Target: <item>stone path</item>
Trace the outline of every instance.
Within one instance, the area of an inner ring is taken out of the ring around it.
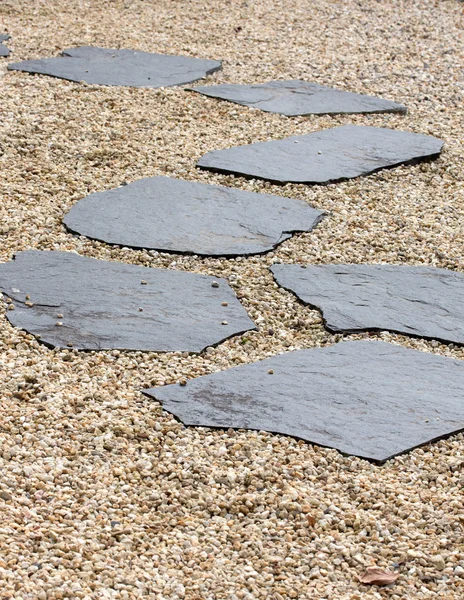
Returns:
[[[123,49],[121,50],[84,46],[64,50],[61,57],[29,60],[18,63],[9,64],[7,69],[23,71],[30,73],[48,75],[72,81],[112,86],[124,86],[154,88],[174,86],[189,83],[203,78],[222,68],[220,61],[169,55],[157,54]]]
[[[95,193],[79,201],[64,218],[64,223],[70,231],[112,244],[135,248],[146,248],[169,252],[192,253],[205,256],[233,256],[257,254],[269,251],[298,231],[311,231],[323,217],[323,212],[310,207],[306,202],[283,197],[248,192],[235,189],[203,184],[164,177],[155,177],[140,180],[110,191]]]
[[[255,429],[290,435],[346,453],[381,462],[405,451],[464,429],[464,404],[462,400],[463,362],[432,355],[381,342],[343,342],[327,348],[294,351],[256,363],[231,369],[189,381],[186,386],[172,385],[146,390],[147,394],[162,402],[163,408],[173,413],[186,424],[213,427]]]
[[[347,332],[388,330],[393,332],[456,343],[464,344],[464,313],[462,307],[464,295],[464,274],[444,269],[398,265],[353,264],[345,265],[310,265],[278,264],[270,267],[278,284],[296,294],[300,300],[321,310],[328,330],[335,332]]]
[[[194,91],[210,97],[225,100],[267,112],[282,114],[288,116],[305,116],[313,114],[321,114],[382,113],[386,112],[401,113],[405,114],[407,110],[405,106],[397,103],[372,96],[348,92],[334,88],[300,80],[278,80],[263,84],[241,85],[227,84],[189,88]]]
[[[364,126],[347,125],[303,135],[209,152],[198,161],[197,166],[209,170],[222,173],[231,173],[247,177],[255,177],[279,183],[329,183],[370,174],[384,168],[389,168],[422,160],[435,158],[440,154],[443,144],[441,140],[430,136],[389,129]]]
[[[0,264],[0,289],[11,301],[7,315],[12,324],[33,334],[49,346],[89,350],[115,349],[199,352],[234,335],[255,328],[253,324],[225,280],[187,272],[149,268],[117,262],[108,262],[80,256],[75,253],[29,251],[18,253],[13,261]]]

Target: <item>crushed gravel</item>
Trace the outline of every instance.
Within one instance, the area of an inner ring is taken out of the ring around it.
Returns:
[[[142,388],[180,381],[287,351],[333,344],[342,338],[325,332],[319,312],[300,305],[292,294],[276,287],[268,267],[275,262],[388,262],[463,270],[464,220],[462,22],[463,4],[454,0],[412,2],[363,0],[210,1],[134,0],[68,1],[3,0],[0,6],[0,31],[9,31],[11,56],[0,61],[0,170],[0,261],[10,260],[15,252],[28,249],[66,250],[101,259],[198,272],[228,279],[260,330],[230,340],[200,355],[50,350],[8,323],[1,304],[0,349],[0,597],[25,600],[65,598],[186,600],[287,599],[350,600],[405,599],[461,600],[464,594],[463,502],[464,434],[393,459],[380,467],[282,436],[253,432],[186,428],[138,391]],[[312,233],[298,234],[265,256],[230,260],[179,256],[111,247],[66,233],[60,219],[80,197],[156,174],[303,199],[330,214]],[[8,62],[55,55],[62,49],[80,45],[97,45],[224,60],[223,69],[204,83],[248,83],[300,78],[356,92],[377,95],[407,105],[408,115],[357,115],[288,118],[206,98],[179,88],[152,90],[92,86],[5,70]],[[206,151],[279,138],[346,124],[384,126],[440,137],[447,145],[435,162],[400,168],[329,186],[277,185],[199,171],[193,166]],[[464,348],[384,333],[346,338],[371,337],[464,361]],[[366,587],[356,577],[374,565],[402,573],[390,588]]]

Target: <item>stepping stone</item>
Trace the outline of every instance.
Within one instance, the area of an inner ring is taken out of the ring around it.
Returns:
[[[310,207],[304,201],[163,177],[155,177],[140,180],[125,186],[105,192],[94,193],[78,202],[64,218],[65,225],[72,232],[112,244],[171,252],[192,253],[205,256],[232,256],[257,254],[269,251],[291,236],[292,231],[310,231],[322,218],[323,212]]]
[[[288,116],[304,116],[312,114],[332,114],[383,113],[388,112],[405,114],[407,110],[405,106],[397,103],[372,96],[348,92],[315,83],[298,80],[283,81],[279,80],[263,84],[245,85],[235,85],[227,84],[189,88],[191,90],[213,98],[217,98],[262,110],[262,111],[281,114]]]
[[[221,61],[208,60],[183,56],[164,55],[124,49],[120,50],[84,46],[80,47],[64,50],[61,57],[49,58],[25,61],[8,65],[8,69],[42,74],[77,82],[83,81],[89,84],[96,84],[112,86],[125,86],[151,88],[167,87],[189,83],[205,77],[221,68]]]
[[[416,447],[464,430],[464,362],[377,341],[340,342],[332,347],[294,351],[248,365],[234,368],[188,381],[186,386],[172,385],[144,390],[145,394],[161,402],[164,409],[178,417],[184,424],[210,427],[254,429],[290,435],[318,445],[334,448],[344,453],[361,457],[381,463],[394,456]]]
[[[370,174],[381,169],[438,157],[443,146],[443,141],[430,136],[383,128],[349,125],[315,132],[309,134],[225,149],[207,153],[197,163],[198,167],[221,173],[232,173],[251,178],[258,178],[280,183],[328,183]]]
[[[464,273],[429,267],[365,264],[346,264],[312,265],[276,264],[270,268],[278,284],[297,295],[301,301],[322,311],[327,329],[334,332],[354,332],[387,330],[398,333],[456,343],[464,345],[464,313],[462,308],[464,296]]]
[[[6,57],[10,55],[10,50],[4,45],[1,42],[9,40],[11,36],[7,34],[0,34],[0,57]]]
[[[142,350],[163,352],[174,351],[200,352],[208,346],[217,344],[232,336],[255,328],[253,323],[225,280],[199,274],[145,267],[84,257],[69,252],[49,251],[27,251],[18,253],[13,261],[0,264],[0,289],[12,302],[14,309],[5,313],[12,324],[29,332],[51,347],[70,347],[87,350],[112,349]]]

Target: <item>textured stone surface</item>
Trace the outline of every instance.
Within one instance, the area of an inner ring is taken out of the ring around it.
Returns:
[[[429,267],[364,264],[313,265],[279,264],[270,267],[278,284],[293,292],[304,302],[321,310],[328,329],[334,332],[351,332],[371,330],[382,330],[464,344],[464,273]]]
[[[8,69],[43,74],[78,82],[83,81],[90,84],[110,85],[153,88],[173,86],[193,82],[221,69],[221,61],[194,58],[183,56],[164,55],[124,49],[120,50],[83,46],[62,51],[63,56],[59,57],[24,61],[8,65]]]
[[[198,352],[210,345],[216,344],[235,334],[255,327],[225,280],[192,273],[150,268],[83,257],[73,253],[57,252],[25,251],[17,254],[15,260],[0,265],[0,290],[13,301],[14,310],[8,310],[7,315],[11,323],[37,336],[47,345],[83,349],[125,349],[163,351],[185,351]]]
[[[188,381],[186,386],[172,385],[145,390],[146,394],[162,402],[164,408],[175,415],[188,425],[262,430],[295,436],[313,443],[338,449],[342,452],[381,462],[397,454],[464,429],[464,363],[382,342],[357,341],[340,343],[330,347],[291,352],[256,363],[227,370]]]
[[[290,232],[311,230],[322,218],[323,212],[312,208],[303,201],[164,177],[155,177],[140,180],[113,190],[92,194],[77,203],[64,218],[64,223],[72,232],[105,242],[126,246],[213,256],[227,256],[248,255],[266,252],[291,236]]]
[[[367,113],[395,112],[406,113],[406,107],[397,103],[372,96],[348,92],[315,83],[298,80],[283,81],[279,80],[263,84],[245,85],[224,84],[220,85],[189,88],[204,95],[229,101],[268,112],[277,113],[289,116],[301,116],[313,114]]]
[[[198,161],[196,166],[217,172],[232,173],[249,177],[255,177],[279,183],[293,182],[298,183],[328,183],[369,174],[380,169],[437,157],[442,149],[443,141],[430,136],[383,128],[349,125],[319,131],[304,135],[209,152]]]
[[[8,34],[0,34],[0,57],[5,57],[9,56],[10,52],[10,50],[4,45],[1,42],[7,41],[11,36]]]

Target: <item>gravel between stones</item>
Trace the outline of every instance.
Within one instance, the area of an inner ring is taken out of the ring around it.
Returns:
[[[76,251],[85,256],[227,277],[260,330],[229,340],[201,356],[124,352],[78,353],[72,350],[48,350],[27,334],[13,328],[2,315],[0,331],[1,444],[0,465],[0,576],[2,597],[26,600],[64,598],[102,599],[306,599],[331,600],[418,599],[461,600],[464,590],[464,570],[462,488],[464,481],[464,438],[462,434],[395,459],[379,467],[289,438],[256,432],[185,428],[137,390],[194,377],[294,349],[328,345],[342,339],[323,330],[321,316],[275,285],[268,268],[274,262],[381,262],[435,266],[462,271],[464,176],[462,168],[462,4],[454,0],[403,3],[398,1],[238,2],[212,1],[207,11],[201,1],[148,3],[141,0],[37,3],[30,0],[4,0],[1,5],[2,29],[11,33],[11,56],[0,64],[3,127],[0,133],[0,261],[9,261],[15,252],[31,248]],[[304,199],[331,214],[311,233],[297,235],[266,256],[231,260],[178,256],[111,247],[66,233],[60,219],[79,198],[138,178],[163,175]],[[299,78],[395,100],[408,106],[408,114],[291,118],[255,111],[174,88],[156,91],[83,85],[6,70],[8,62],[59,54],[60,49],[87,44],[224,59],[223,71],[208,78],[208,83],[246,83]],[[193,166],[206,151],[305,133],[346,123],[391,127],[441,137],[447,144],[439,160],[324,187],[278,186],[199,171]],[[382,333],[370,337],[464,360],[464,348]],[[366,587],[356,577],[370,564],[402,572],[392,588]]]

